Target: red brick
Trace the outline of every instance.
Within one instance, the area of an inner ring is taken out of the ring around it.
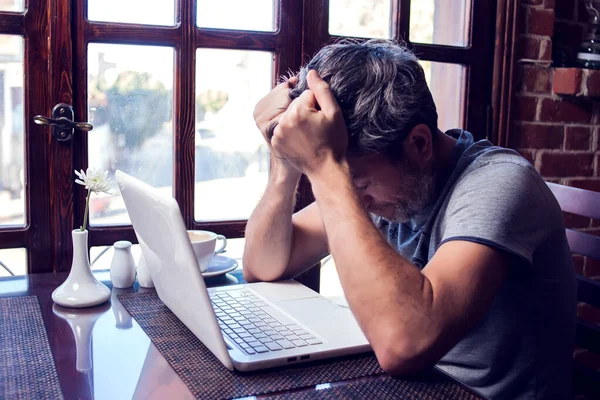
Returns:
[[[517,97],[515,103],[515,116],[516,120],[523,121],[532,121],[535,119],[537,108],[537,97]]]
[[[590,223],[590,219],[586,217],[566,212],[563,212],[564,221],[566,228],[573,229],[580,229],[589,227]]]
[[[550,39],[542,39],[540,43],[540,54],[539,59],[542,60],[551,61],[552,59],[552,40]]]
[[[600,70],[588,70],[588,76],[586,81],[587,95],[594,97],[600,97]]]
[[[535,156],[536,154],[534,150],[522,149],[518,149],[519,154],[524,158],[531,164],[534,165],[535,163]]]
[[[554,25],[555,19],[553,10],[540,9],[534,8],[529,8],[527,18],[527,29],[528,33],[533,34],[545,36],[549,36],[549,37],[553,35]]]
[[[556,149],[563,147],[562,146],[564,133],[562,125],[543,125],[532,123],[525,123],[521,124],[515,124],[513,133],[510,137],[510,148]]]
[[[565,129],[565,150],[590,150],[592,134],[591,128],[587,127],[580,127],[566,126]]]
[[[594,277],[600,277],[600,261],[592,259],[593,258],[586,257],[584,268],[584,275],[591,278]],[[588,233],[588,231],[585,232]]]
[[[523,36],[519,40],[518,48],[517,52],[518,58],[531,59],[539,59],[540,47],[540,39],[535,37]]]
[[[592,174],[593,170],[593,154],[589,153],[576,154],[566,153],[543,153],[541,156],[541,175],[549,177],[563,177],[588,176]]]
[[[600,192],[600,179],[596,178],[585,178],[583,179],[577,179],[571,180],[568,185],[574,187],[578,188],[597,192]]]
[[[585,260],[583,256],[577,255],[573,255],[573,261],[575,272],[580,275],[583,275],[584,262]]]
[[[546,98],[542,100],[541,112],[540,110],[539,120],[543,122],[557,122],[574,123],[589,124],[592,118],[593,104],[589,101],[579,101],[576,99],[559,99],[557,100]]]
[[[581,319],[591,323],[600,323],[600,309],[592,306],[586,303],[579,303],[577,307],[577,314]]]
[[[560,19],[573,20],[574,16],[575,6],[574,1],[570,0],[561,0],[556,3],[555,8],[555,13],[556,19]]]
[[[582,70],[577,68],[555,68],[553,76],[553,92],[558,94],[571,95],[575,95],[581,93]]]
[[[549,93],[551,89],[550,80],[550,72],[549,68],[538,68],[531,66],[527,66],[523,68],[522,87],[523,91],[529,92],[540,93]]]

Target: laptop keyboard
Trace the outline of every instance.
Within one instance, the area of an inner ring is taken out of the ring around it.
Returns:
[[[277,320],[267,310],[273,309],[250,291],[242,289],[224,292],[208,293],[220,327],[225,334],[248,354],[262,353],[321,344],[322,340],[316,336],[292,321]]]

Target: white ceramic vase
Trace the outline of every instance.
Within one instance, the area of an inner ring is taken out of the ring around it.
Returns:
[[[111,264],[110,275],[113,287],[120,288],[127,288],[132,287],[135,281],[136,269],[135,262],[131,253],[131,242],[123,240],[115,242],[113,246],[114,250],[113,258]]]
[[[73,251],[73,256],[71,269],[67,278],[52,294],[52,298],[55,303],[65,307],[73,307],[77,308],[94,306],[106,302],[110,297],[110,289],[96,279],[91,270],[88,254],[88,230],[81,231],[76,229],[72,231]]]
[[[150,288],[154,287],[153,279],[150,273],[149,267],[145,259],[143,252],[141,253],[140,259],[137,266],[137,279],[140,287]]]

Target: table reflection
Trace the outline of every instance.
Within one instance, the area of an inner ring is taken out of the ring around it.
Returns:
[[[70,327],[74,337],[76,346],[76,370],[82,372],[91,371],[93,366],[92,355],[92,333],[96,322],[98,318],[110,309],[110,302],[98,306],[86,308],[67,308],[54,303],[52,308],[54,315],[66,321]]]

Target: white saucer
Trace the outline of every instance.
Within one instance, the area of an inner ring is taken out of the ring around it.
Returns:
[[[228,272],[232,271],[237,268],[238,264],[236,260],[225,256],[219,255],[215,255],[211,260],[208,267],[207,271],[202,273],[203,277],[207,278],[222,275]]]

